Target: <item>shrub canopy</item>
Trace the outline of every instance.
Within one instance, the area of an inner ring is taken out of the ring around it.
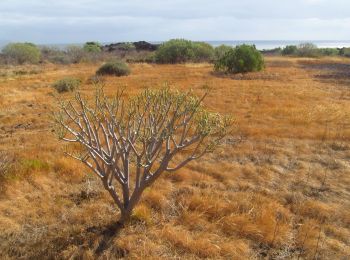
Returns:
[[[315,44],[311,43],[303,43],[299,45],[298,46],[298,50],[297,52],[298,56],[303,57],[315,57],[319,56],[319,52],[317,46]]]
[[[298,50],[297,46],[293,45],[288,45],[282,49],[282,55],[286,55],[284,56],[291,55],[296,55],[298,51]]]
[[[231,46],[226,45],[222,44],[223,45],[217,46],[214,50],[214,54],[215,60],[219,60],[220,59],[229,51],[233,49]]]
[[[108,62],[103,65],[97,70],[96,74],[99,75],[108,75],[121,76],[125,76],[130,74],[130,69],[127,64],[121,61],[114,61],[112,62]]]
[[[4,47],[2,51],[3,54],[8,61],[14,62],[20,64],[28,63],[32,63],[34,64],[39,63],[41,57],[41,53],[39,49],[35,44],[25,42],[27,43],[11,43]]]
[[[344,47],[339,50],[339,55],[347,57],[350,57],[350,48],[349,48]]]
[[[102,48],[101,44],[97,42],[86,42],[83,47],[84,51],[92,53],[96,53],[101,52]]]
[[[202,42],[193,42],[188,40],[182,39],[174,39],[161,44],[156,52],[155,57],[156,62],[161,63],[177,63],[192,62],[211,61],[214,56],[214,48],[209,44]]]
[[[225,71],[229,73],[242,73],[262,70],[264,67],[264,60],[262,55],[254,46],[246,45],[245,44],[236,47],[230,50],[223,55],[220,59],[215,62],[215,70],[221,70]]]
[[[80,86],[81,82],[81,80],[76,78],[71,77],[67,77],[56,81],[53,85],[53,87],[60,93],[65,92],[72,91],[76,89]]]

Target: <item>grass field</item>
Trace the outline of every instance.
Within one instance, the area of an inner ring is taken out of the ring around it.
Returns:
[[[204,103],[210,110],[232,115],[235,120],[235,126],[232,134],[217,151],[172,174],[164,174],[156,184],[145,192],[142,201],[134,212],[131,223],[120,231],[113,227],[119,213],[97,178],[72,159],[64,157],[62,147],[52,131],[50,112],[57,109],[54,90],[50,85],[56,80],[70,75],[83,80],[82,91],[92,95],[94,90],[88,79],[93,75],[100,64],[20,66],[0,68],[0,163],[9,165],[7,172],[0,177],[0,259],[44,259],[49,258],[112,259],[120,257],[133,258],[174,259],[178,258],[245,259],[265,258],[272,259],[350,259],[350,64],[348,59],[334,58],[310,59],[267,57],[265,71],[231,76],[213,73],[211,64],[160,65],[146,64],[132,64],[130,77],[106,77],[106,94],[113,94],[118,87],[126,86],[126,94],[131,96],[146,88],[158,88],[166,85],[184,91],[191,89],[199,95],[210,89],[210,93]],[[60,95],[68,99],[69,93]]]

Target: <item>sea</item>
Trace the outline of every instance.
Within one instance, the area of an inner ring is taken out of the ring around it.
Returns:
[[[255,45],[257,49],[262,50],[269,50],[274,49],[279,47],[282,48],[288,45],[298,45],[304,43],[312,43],[316,45],[317,47],[322,48],[335,48],[350,47],[350,40],[346,41],[321,40],[310,40],[306,41],[298,40],[287,40],[289,41],[283,40],[274,40],[270,41],[264,40],[251,40],[247,41],[241,40],[237,40],[239,41],[205,41],[208,43],[214,46],[215,47],[223,44],[233,46],[241,45],[244,44]]]
[[[262,50],[269,50],[274,49],[280,47],[282,48],[288,45],[298,45],[306,42],[315,44],[318,48],[335,48],[350,47],[350,40],[341,41],[333,40],[232,40],[220,41],[210,40],[208,41],[203,41],[210,44],[215,47],[223,44],[231,46],[235,46],[244,44],[255,45],[257,49]],[[75,45],[82,46],[84,43],[72,43],[70,44],[67,43],[63,44],[37,44],[43,46],[47,46],[56,47],[62,49],[70,45]],[[117,40],[113,42],[102,42],[103,45],[111,43],[122,42]],[[162,43],[162,41],[148,41],[152,43],[158,44]],[[0,48],[6,44],[0,42],[0,43]]]

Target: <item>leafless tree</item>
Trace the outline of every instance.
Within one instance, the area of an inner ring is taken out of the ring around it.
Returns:
[[[60,111],[55,115],[57,131],[61,140],[71,143],[78,143],[78,149],[76,145],[67,154],[83,163],[89,168],[102,180],[104,187],[110,194],[121,212],[119,222],[124,223],[131,215],[133,209],[140,199],[142,192],[153,183],[164,172],[174,172],[193,160],[200,158],[205,154],[212,151],[227,133],[231,120],[218,114],[209,112],[203,109],[202,102],[206,95],[199,99],[190,93],[182,93],[165,89],[159,90],[147,90],[136,96],[127,100],[124,96],[123,91],[119,91],[114,98],[108,98],[102,90],[97,91],[93,101],[88,102],[78,91],[75,95],[75,99],[71,101],[60,102]]]

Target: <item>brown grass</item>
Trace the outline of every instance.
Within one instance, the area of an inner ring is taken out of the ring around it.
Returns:
[[[230,76],[212,74],[211,64],[165,65],[131,64],[132,74],[123,78],[105,77],[106,93],[113,94],[118,86],[126,86],[127,95],[133,95],[148,87],[160,87],[166,83],[183,91],[190,89],[200,95],[208,88],[212,89],[204,104],[211,110],[234,115],[236,126],[232,135],[225,139],[225,144],[214,153],[173,174],[164,174],[155,185],[146,190],[140,204],[134,212],[131,223],[122,230],[114,226],[119,213],[99,181],[80,164],[63,156],[63,150],[51,130],[50,111],[55,109],[54,89],[50,87],[51,83],[63,77],[71,76],[83,79],[82,92],[92,94],[93,88],[89,80],[100,64],[22,66],[0,68],[0,153],[8,155],[6,170],[0,177],[0,259],[30,258],[35,259],[57,258],[112,259],[120,257],[147,259],[209,258],[214,259],[252,259],[264,257],[274,259],[347,259],[350,254],[350,162],[350,80],[343,71],[349,59],[301,59],[272,57],[267,59],[267,68],[264,72]],[[68,93],[60,96],[70,97]]]

